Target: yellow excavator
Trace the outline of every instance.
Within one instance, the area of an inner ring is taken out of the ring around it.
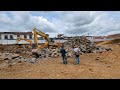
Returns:
[[[34,37],[34,44],[36,44],[37,48],[42,48],[51,46],[54,47],[58,47],[62,45],[61,43],[55,43],[55,42],[50,40],[49,35],[44,33],[41,31],[35,28],[33,29]],[[38,36],[37,38],[38,35],[44,37],[46,41],[46,43],[42,45],[39,45],[38,42]]]
[[[46,34],[39,30],[35,28],[33,29],[34,37],[34,42],[32,52],[34,54],[37,56],[39,56],[40,53],[39,53],[41,49],[45,48],[49,48],[50,45],[53,49],[54,46],[54,48],[59,47],[62,45],[60,44],[59,44],[52,42],[51,41],[48,34]],[[38,35],[44,37],[46,39],[46,43],[42,45],[39,45],[38,40],[38,36],[37,38]]]
[[[17,45],[21,40],[24,40],[30,43],[31,44],[33,44],[32,40],[26,39],[27,38],[18,37],[17,41]]]
[[[18,37],[17,40],[17,46],[18,44],[21,40],[24,40],[30,43],[32,47],[33,43],[32,40],[26,39],[27,38]],[[22,47],[20,43],[19,46],[17,50],[16,49],[16,53],[21,53],[24,47],[23,46]]]
[[[34,42],[37,46],[37,48],[40,48],[49,47],[50,39],[49,40],[49,35],[44,33],[41,31],[35,28],[33,29],[34,37]],[[38,42],[38,36],[37,38],[38,35],[44,37],[46,39],[46,43],[42,45],[39,45]]]

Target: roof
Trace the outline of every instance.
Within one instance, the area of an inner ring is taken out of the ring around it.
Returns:
[[[34,33],[30,32],[0,32],[0,34],[10,34],[23,35],[27,35],[25,34],[29,35],[32,35]]]
[[[60,35],[65,35],[63,34],[57,34]]]
[[[27,35],[25,34],[29,35],[32,35],[34,33],[30,32],[16,32],[17,36],[18,34],[21,35]]]

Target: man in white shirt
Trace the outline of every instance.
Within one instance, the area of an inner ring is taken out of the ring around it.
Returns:
[[[80,62],[80,49],[76,47],[78,46],[74,46],[75,58],[76,65],[77,64],[81,63]]]

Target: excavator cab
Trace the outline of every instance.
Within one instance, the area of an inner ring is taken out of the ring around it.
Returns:
[[[50,37],[50,42],[54,43],[55,41],[51,38]]]

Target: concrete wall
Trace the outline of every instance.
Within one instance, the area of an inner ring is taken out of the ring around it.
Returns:
[[[68,40],[55,40],[55,42],[60,43],[58,42],[63,43],[67,41]]]
[[[112,40],[114,39],[91,39],[90,41],[96,42],[101,41],[105,41]]]
[[[17,40],[0,40],[0,44],[16,44],[17,42]],[[103,41],[114,40],[112,39],[91,39],[90,41],[94,42]],[[30,44],[30,43],[23,40],[22,40],[17,44]],[[68,41],[66,40],[55,40],[55,42],[57,42],[60,43],[58,42],[62,43]],[[45,43],[47,41],[45,40],[38,40],[38,43]],[[33,42],[35,41],[33,40],[32,40]]]
[[[92,37],[85,37],[89,40],[92,40],[94,38]]]
[[[4,44],[2,45],[7,44],[16,44],[17,42],[17,40],[0,40],[0,44]],[[31,43],[24,41],[26,40],[22,40],[17,44],[29,44]],[[45,40],[38,40],[38,43],[45,43]],[[33,39],[32,41],[34,41]]]
[[[11,34],[1,34],[1,38],[3,39],[0,39],[0,44],[16,44],[17,42],[17,35]],[[93,37],[88,37],[86,38],[93,42],[104,41],[111,40],[113,39],[93,39]],[[5,40],[4,37],[6,35],[8,35],[8,39],[10,39],[10,35],[13,35],[13,39],[15,40]],[[29,42],[24,41],[26,40],[22,40],[17,44],[29,44]],[[55,42],[59,43],[63,43],[67,41],[68,40],[55,40]],[[38,40],[38,43],[45,43],[47,41],[45,40]],[[20,35],[20,37],[24,38],[24,35]],[[27,35],[27,39],[30,39],[29,36],[30,35]],[[33,43],[34,41],[32,38]],[[32,37],[33,38],[33,34]]]
[[[0,44],[4,44],[2,45],[9,44],[16,44],[17,42],[17,40],[0,40]],[[17,44],[29,44],[31,43],[24,41],[26,40],[22,40]],[[68,40],[62,40],[58,41],[60,40],[55,40],[55,42],[56,42],[60,43],[58,42],[62,43]],[[38,40],[38,43],[45,43],[47,41],[45,40]],[[33,42],[35,41],[33,40],[32,40]]]

